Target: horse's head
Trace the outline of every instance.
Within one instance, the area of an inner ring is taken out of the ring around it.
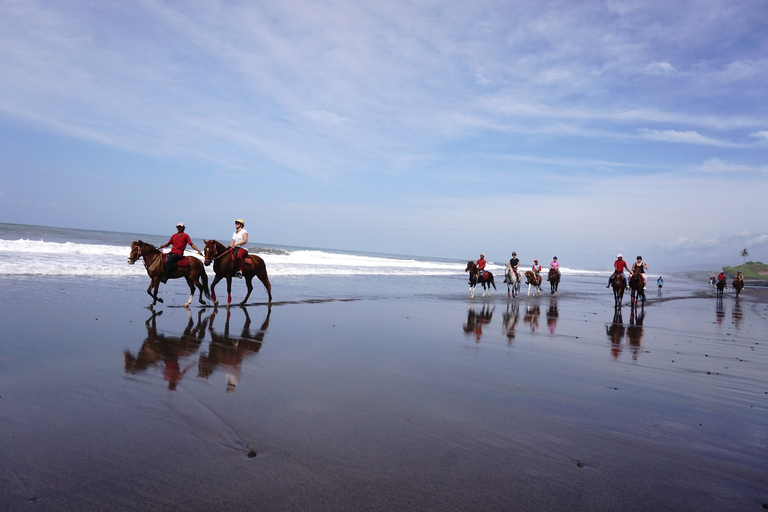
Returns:
[[[467,265],[465,269],[465,272],[469,272],[472,270],[476,270],[477,268],[476,264],[472,261],[471,260],[467,262]]]
[[[131,244],[131,250],[127,262],[131,265],[135,263],[141,256],[140,246],[141,240],[137,241],[133,241]]]
[[[214,240],[203,240],[205,245],[204,250],[204,255],[205,259],[204,264],[208,267],[217,257],[219,252],[217,245],[221,245]]]

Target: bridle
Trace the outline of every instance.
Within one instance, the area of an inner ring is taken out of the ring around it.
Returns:
[[[218,248],[216,243],[214,242],[212,252],[212,258],[206,258],[206,266],[213,262],[223,257],[228,253],[232,253],[232,248],[229,248],[220,254],[218,254]]]

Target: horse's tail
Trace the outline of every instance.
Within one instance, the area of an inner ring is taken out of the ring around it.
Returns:
[[[207,273],[204,266],[202,267],[201,276],[201,281],[203,285],[203,290],[204,294],[207,299],[211,299],[211,295],[208,282],[208,278]]]
[[[497,289],[495,285],[494,279],[492,274],[489,273],[490,277],[490,284],[493,285],[495,291]]]

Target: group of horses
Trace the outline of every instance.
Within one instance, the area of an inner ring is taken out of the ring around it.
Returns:
[[[718,299],[722,298],[724,293],[724,289],[727,288],[727,285],[725,277],[716,281],[714,285],[716,288],[716,296]],[[742,278],[735,277],[732,283],[732,286],[736,293],[736,297],[738,298],[744,286],[744,282]]]
[[[231,291],[232,279],[238,271],[232,249],[215,240],[204,240],[204,263],[197,258],[185,256],[178,261],[175,270],[169,275],[170,279],[184,278],[189,286],[190,296],[184,307],[189,306],[193,300],[196,287],[199,291],[199,304],[206,305],[203,296],[214,301],[215,306],[219,305],[215,292],[215,286],[222,279],[226,279],[228,297],[227,306],[231,305]],[[128,264],[133,264],[139,259],[143,259],[146,270],[151,280],[147,292],[153,299],[153,305],[164,300],[158,296],[159,285],[164,274],[165,254],[151,244],[139,240],[131,243],[131,250],[128,260]],[[254,275],[261,281],[267,292],[270,304],[272,302],[271,287],[264,260],[257,255],[249,254],[244,258],[242,272],[248,292],[240,305],[245,305],[253,289],[252,282]],[[215,276],[209,288],[208,277],[203,265],[207,266],[212,264]]]
[[[645,292],[645,282],[642,274],[639,269],[630,275],[628,281],[628,285],[631,291],[631,296],[630,305],[636,307],[641,300],[643,307],[646,301]],[[610,280],[610,285],[613,290],[616,309],[621,307],[624,294],[626,287],[625,281],[623,273],[614,273]]]
[[[464,271],[469,273],[470,296],[475,297],[475,286],[480,283],[483,287],[483,298],[487,291],[490,298],[491,286],[496,290],[493,274],[487,270],[479,271],[476,262],[469,260]],[[515,297],[519,294],[521,286],[521,278],[517,274],[510,263],[506,263],[504,283],[506,283],[508,288],[508,297]],[[524,274],[528,288],[528,296],[530,294],[533,287],[534,295],[538,295],[541,291],[542,277],[531,270],[527,270]],[[557,291],[560,280],[560,273],[555,269],[549,269],[548,278],[551,288],[551,295]]]

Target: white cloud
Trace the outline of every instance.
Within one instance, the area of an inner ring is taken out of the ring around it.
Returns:
[[[640,138],[664,142],[703,145],[725,147],[736,147],[739,145],[732,142],[715,139],[704,136],[693,130],[684,131],[672,130],[653,130],[642,128],[639,133]]]
[[[667,62],[656,62],[649,64],[643,69],[642,74],[646,75],[655,76],[673,76],[682,74],[670,64]]]
[[[755,173],[768,174],[768,164],[760,165],[752,165],[728,163],[718,158],[712,158],[693,168],[696,172],[697,171],[709,174],[723,174],[746,173]]]

